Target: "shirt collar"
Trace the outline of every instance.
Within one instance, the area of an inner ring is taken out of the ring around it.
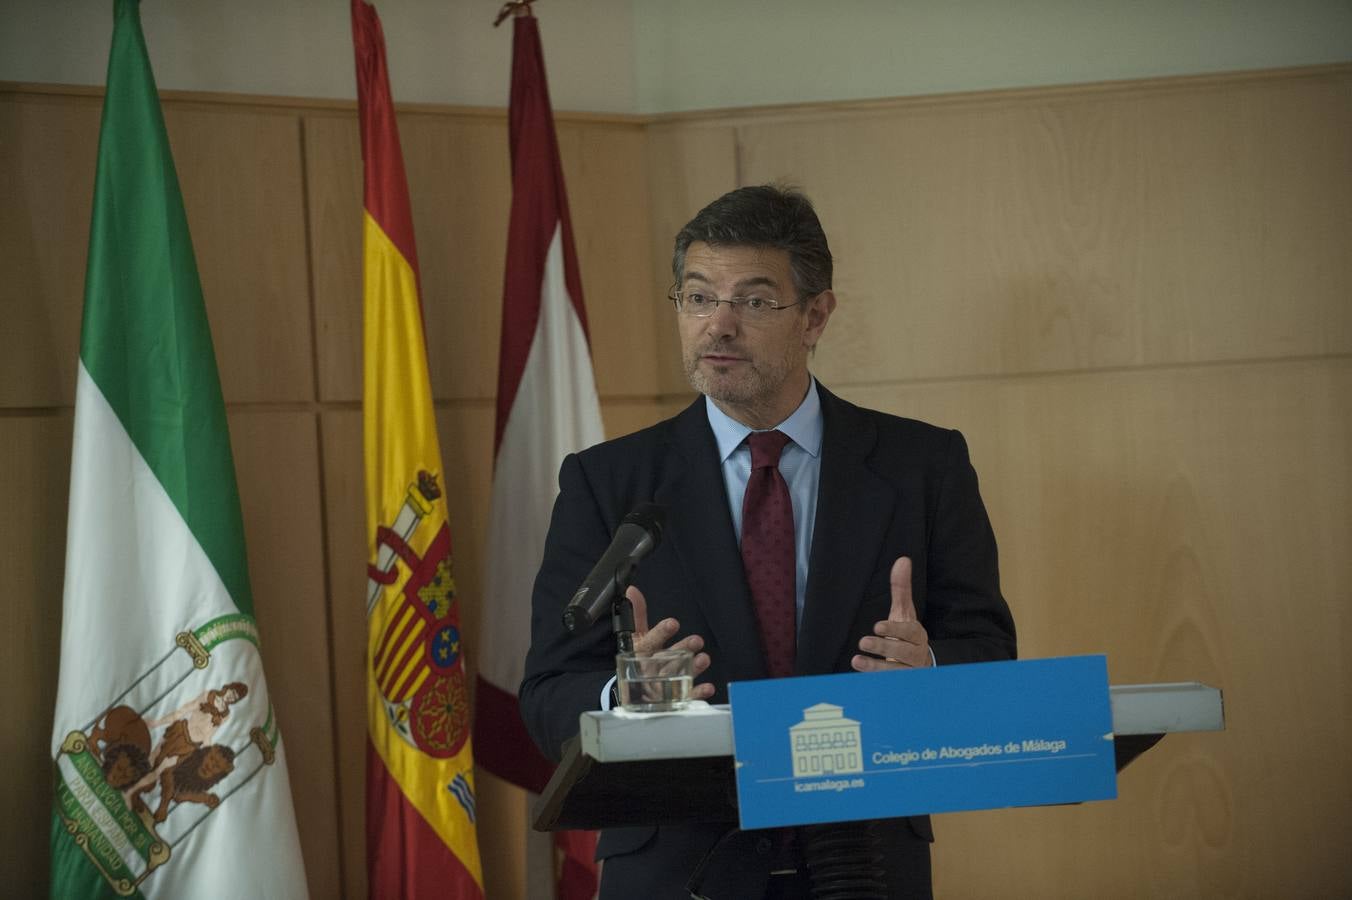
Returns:
[[[774,428],[785,433],[796,444],[815,458],[820,454],[823,432],[823,420],[816,382],[813,377],[806,395],[795,411]],[[725,462],[753,430],[724,413],[713,401],[706,396],[706,413],[718,446],[720,463]]]

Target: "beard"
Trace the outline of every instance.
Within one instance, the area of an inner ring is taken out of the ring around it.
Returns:
[[[735,345],[714,342],[688,349],[683,354],[683,364],[687,379],[693,389],[715,401],[750,410],[773,406],[784,386],[801,362],[797,357],[792,346],[786,345],[783,353],[774,357],[753,354]],[[737,356],[744,360],[733,365],[718,365],[702,358],[709,353]]]

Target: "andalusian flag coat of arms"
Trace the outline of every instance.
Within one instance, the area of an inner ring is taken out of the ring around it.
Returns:
[[[134,0],[117,0],[99,147],[76,396],[59,685],[53,740],[52,897],[295,898],[307,895],[283,748],[259,653],[232,456],[214,353],[180,192]]]
[[[469,702],[441,457],[432,403],[411,209],[389,82],[382,29],[374,8],[361,0],[351,2],[364,172],[364,440],[369,558],[366,600],[368,651],[367,866],[371,898],[481,898],[483,891],[477,836]]]

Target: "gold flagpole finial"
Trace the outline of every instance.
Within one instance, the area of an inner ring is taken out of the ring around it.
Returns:
[[[508,16],[532,16],[531,7],[534,0],[508,0],[501,7],[493,23],[493,27],[498,27]]]

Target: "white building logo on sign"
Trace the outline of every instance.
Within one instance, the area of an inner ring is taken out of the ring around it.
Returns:
[[[843,707],[827,703],[820,703],[805,709],[803,721],[790,727],[789,734],[793,763],[793,777],[798,778],[863,772],[860,722],[843,717]]]

